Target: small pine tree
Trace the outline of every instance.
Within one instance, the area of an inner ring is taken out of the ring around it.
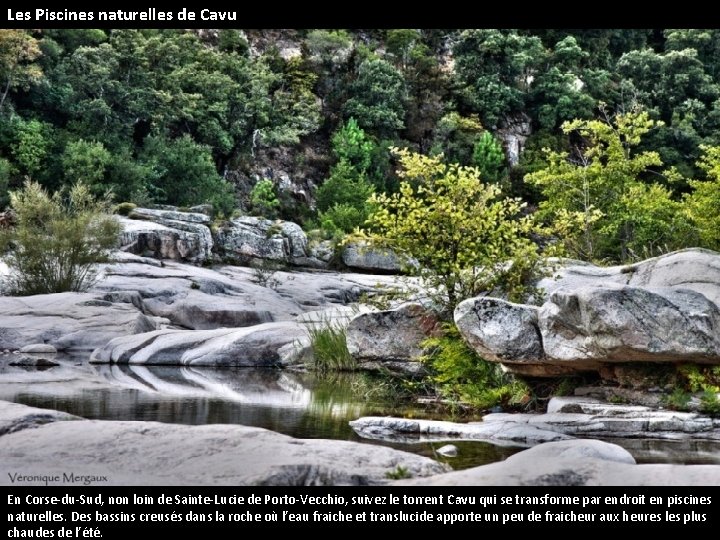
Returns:
[[[505,156],[501,145],[490,133],[485,131],[474,145],[472,163],[480,169],[482,180],[488,182],[495,182],[499,181],[504,167]]]

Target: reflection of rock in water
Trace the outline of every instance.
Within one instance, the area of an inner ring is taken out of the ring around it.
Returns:
[[[312,393],[295,374],[273,370],[233,369],[209,369],[185,367],[146,366],[132,365],[100,365],[95,367],[99,375],[109,381],[120,386],[169,397],[218,399],[250,404],[305,408],[311,401]]]
[[[19,368],[5,369],[0,384],[0,398],[35,406],[56,409],[92,419],[137,420],[187,424],[227,423],[257,426],[300,437],[323,437],[348,438],[351,434],[348,424],[349,414],[362,415],[362,406],[343,385],[328,394],[328,388],[317,389],[313,374],[284,372],[279,370],[242,368],[230,369],[128,365],[80,365],[68,361],[46,372],[25,372]]]
[[[702,440],[665,440],[643,439],[611,438],[605,438],[606,441],[621,446],[631,453],[638,463],[673,463],[696,464],[720,464],[720,441]]]

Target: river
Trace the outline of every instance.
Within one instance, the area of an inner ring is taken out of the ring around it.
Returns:
[[[238,424],[261,427],[299,438],[324,438],[358,441],[374,444],[383,444],[440,460],[457,469],[500,461],[523,448],[518,446],[501,446],[477,441],[452,441],[459,448],[457,457],[447,458],[435,452],[445,441],[402,443],[368,441],[357,436],[347,423],[361,416],[386,415],[421,418],[441,418],[431,407],[396,401],[396,394],[384,380],[360,373],[335,374],[323,377],[310,373],[251,368],[223,369],[165,366],[90,365],[85,362],[70,359],[62,361],[60,366],[41,370],[33,368],[3,368],[0,372],[0,399],[43,408],[56,409],[90,419],[153,421],[194,425],[207,424]],[[614,443],[624,446],[641,462],[718,463],[717,444],[694,441],[663,441],[612,439]],[[448,419],[448,411],[444,410],[442,419]]]

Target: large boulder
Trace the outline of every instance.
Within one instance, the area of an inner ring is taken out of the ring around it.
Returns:
[[[404,268],[403,264],[404,262],[395,252],[388,248],[380,247],[376,247],[362,241],[354,241],[347,244],[343,247],[341,256],[344,264],[349,268],[366,272],[387,273],[400,273]]]
[[[545,292],[546,299],[557,289],[575,289],[589,285],[598,285],[615,284],[639,287],[659,288],[668,287],[688,289],[701,293],[714,303],[720,305],[720,254],[709,250],[694,248],[677,251],[630,265],[602,267],[576,261],[561,266],[551,275],[539,281],[538,287]]]
[[[437,335],[439,328],[439,320],[435,314],[420,304],[411,303],[394,310],[383,311],[360,314],[350,321],[346,331],[346,339],[349,352],[358,362],[361,368],[371,370],[387,370],[409,374],[419,374],[423,369],[420,358],[423,354],[421,343],[430,336]]]
[[[155,365],[182,365],[223,367],[238,366],[268,367],[281,365],[282,361],[280,349],[307,335],[306,329],[297,322],[279,322],[262,324],[236,329],[223,328],[211,330],[179,330],[167,329],[114,339],[92,352],[90,363],[121,363]]]
[[[160,210],[141,208],[136,208],[131,213],[129,218],[122,217],[118,218],[122,227],[120,238],[120,248],[134,254],[166,259],[180,260],[200,264],[212,260],[213,239],[209,226],[210,219],[206,214],[168,210]]]
[[[534,363],[542,361],[544,357],[543,345],[538,326],[538,307],[516,304],[490,297],[478,297],[461,302],[455,310],[454,317],[456,325],[468,343],[485,359],[498,362],[518,363]]]
[[[488,360],[500,362],[513,372],[535,376],[555,376],[559,374],[603,369],[610,363],[651,362],[678,363],[689,362],[720,364],[720,255],[707,250],[691,249],[669,254],[632,265],[603,268],[587,264],[573,264],[559,270],[552,277],[541,280],[538,285],[544,293],[544,304],[539,308],[480,297],[462,302],[456,309],[455,320],[462,335],[477,352]]]
[[[154,330],[165,327],[169,321],[144,314],[130,303],[117,303],[100,299],[94,294],[66,292],[22,297],[0,297],[0,349],[9,349],[16,350],[31,344],[47,344],[59,351],[91,351],[114,338]]]
[[[592,368],[599,362],[720,362],[720,307],[701,294],[692,290],[667,288],[654,289],[623,286],[604,285],[583,287],[573,290],[560,289],[554,292],[540,310],[540,329],[546,355],[555,362],[571,362],[579,367],[586,363]]]
[[[401,467],[414,477],[428,476],[448,471],[448,467],[428,458],[386,447],[346,441],[294,438],[256,427],[215,424],[196,426],[150,422],[80,420],[61,413],[2,402],[0,408],[0,468],[9,471],[22,471],[26,479],[13,485],[42,484],[45,478],[62,478],[64,471],[82,471],[83,476],[96,476],[100,485],[291,485],[363,485],[388,483],[386,475]],[[0,479],[2,485],[13,483],[9,475],[3,475]],[[118,441],[122,441],[122,451],[118,451]]]
[[[217,232],[218,246],[227,260],[238,262],[245,264],[259,260],[266,260],[278,263],[300,266],[325,267],[323,262],[310,256],[307,237],[301,227],[295,223],[281,220],[273,221],[258,217],[244,216],[232,220]]]

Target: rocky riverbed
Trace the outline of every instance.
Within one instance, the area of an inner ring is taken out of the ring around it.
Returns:
[[[100,279],[89,292],[0,298],[0,397],[16,398],[10,387],[25,385],[49,396],[75,395],[86,391],[189,392],[194,395],[235,394],[240,403],[244,392],[236,384],[192,370],[249,367],[302,369],[310,354],[308,329],[330,323],[347,327],[348,348],[363,369],[417,375],[422,372],[420,342],[437,333],[440,323],[424,303],[416,284],[389,274],[401,264],[390,255],[358,247],[346,251],[346,265],[378,274],[327,271],[326,247],[311,244],[297,225],[248,217],[233,220],[214,233],[207,215],[173,210],[138,209],[123,221],[122,250],[112,254],[113,262],[100,266]],[[407,442],[467,439],[533,448],[499,464],[446,475],[446,466],[413,454],[357,442],[297,439],[251,426],[182,426],[147,422],[86,420],[9,403],[1,403],[0,454],[7,470],[48,472],[83,466],[114,483],[362,484],[384,482],[395,467],[406,469],[420,482],[441,483],[665,483],[718,483],[718,466],[636,465],[631,455],[613,445],[584,438],[619,439],[640,447],[651,439],[699,446],[714,460],[720,438],[720,421],[698,413],[661,410],[662,402],[635,389],[635,404],[609,403],[604,386],[580,396],[551,400],[546,414],[489,414],[480,422],[465,423],[385,417],[350,418],[353,429],[363,438]],[[541,281],[532,304],[512,304],[500,298],[481,297],[465,300],[455,312],[455,321],[465,339],[484,357],[518,373],[539,376],[594,372],[618,377],[634,371],[628,365],[720,364],[720,255],[704,250],[685,250],[629,266],[602,268],[576,263],[557,264],[555,275]],[[409,287],[420,303],[404,303],[383,312],[357,302],[364,296]],[[287,265],[284,270],[262,265],[253,268],[223,264],[202,268],[220,257],[229,262],[268,261]],[[177,371],[178,377],[154,374],[155,365]],[[93,372],[87,359],[101,367]]]
[[[594,440],[567,440],[546,443],[515,455],[502,462],[451,473],[448,467],[431,459],[384,447],[343,441],[297,439],[259,428],[235,425],[186,426],[151,422],[121,421],[90,421],[55,411],[2,402],[0,408],[0,466],[8,475],[0,478],[3,485],[45,485],[44,477],[60,477],[71,471],[93,485],[361,485],[390,483],[389,476],[400,470],[413,479],[400,482],[418,485],[717,485],[720,481],[720,465],[638,465],[627,451],[616,445]]]

